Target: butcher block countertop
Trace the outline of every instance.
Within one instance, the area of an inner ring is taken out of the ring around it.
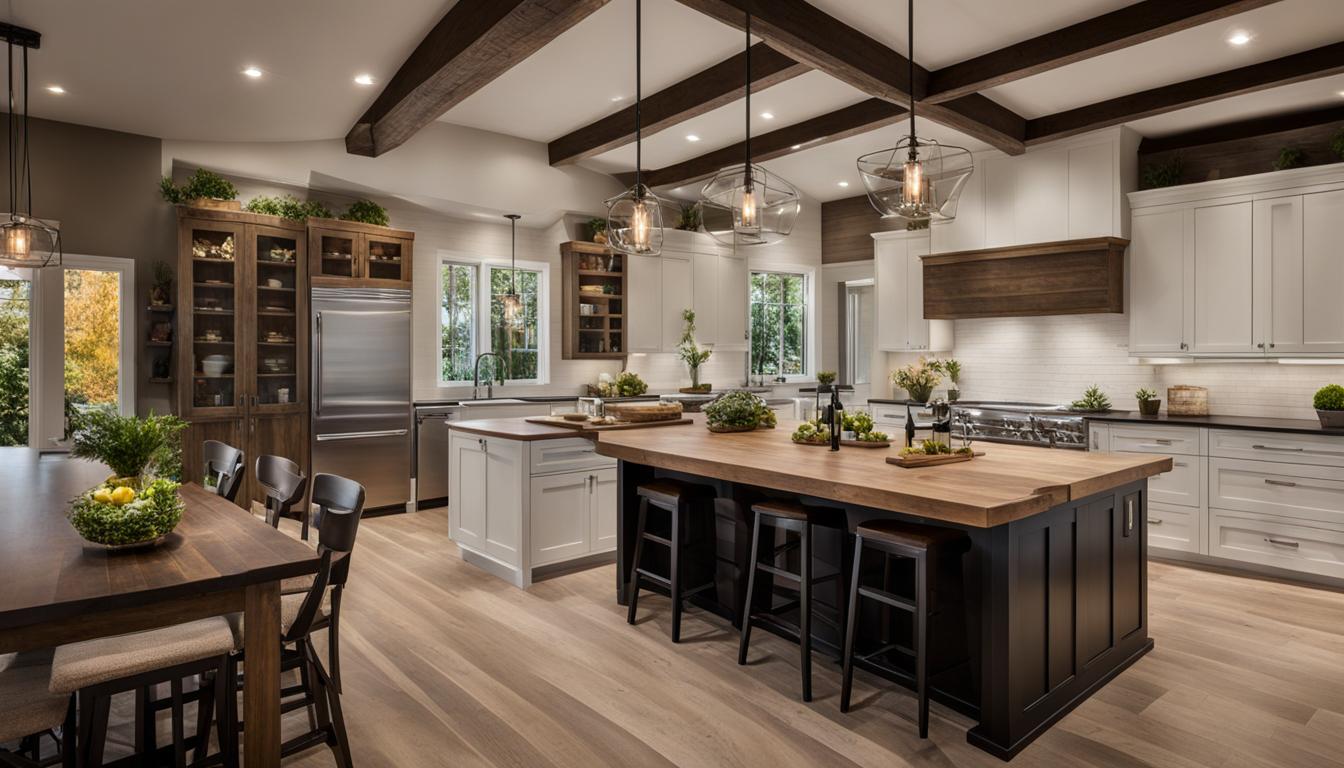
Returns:
[[[467,420],[450,422],[450,429],[483,436],[513,440],[528,441],[580,437],[588,437],[589,434],[579,430],[530,422],[521,417],[514,418],[502,418]]]
[[[781,420],[777,429],[738,433],[710,433],[699,420],[694,424],[599,434],[596,453],[638,464],[898,512],[966,526],[989,528],[1040,513],[1062,504],[1171,470],[1171,457],[1140,454],[1094,453],[1034,447],[981,443],[975,446],[986,454],[971,461],[910,470],[885,463],[886,457],[899,455],[897,446],[887,450],[842,447],[837,453],[823,447],[796,445],[789,438],[797,423]]]

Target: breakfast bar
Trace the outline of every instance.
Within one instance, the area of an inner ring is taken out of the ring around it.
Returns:
[[[751,561],[751,505],[765,499],[791,499],[842,510],[850,533],[860,524],[878,520],[901,520],[962,531],[970,541],[948,609],[934,618],[934,646],[929,679],[930,698],[979,721],[966,735],[971,744],[1007,760],[1154,646],[1148,634],[1146,536],[1147,479],[1173,468],[1169,456],[1070,452],[1009,445],[976,446],[986,454],[964,463],[908,469],[886,463],[897,451],[793,445],[788,436],[796,424],[781,422],[778,428],[726,434],[710,433],[703,424],[603,433],[598,437],[597,453],[618,460],[617,597],[623,603],[632,565],[639,505],[636,487],[661,477],[710,486],[714,491],[712,520],[703,520],[694,535],[712,542],[682,567],[715,583],[695,597],[696,603],[741,625]],[[813,551],[818,570],[843,568],[851,534],[839,531],[829,539],[818,534]],[[871,609],[855,614],[864,635],[889,634],[888,617]],[[818,650],[835,649],[838,638],[830,628],[817,623],[812,630]],[[818,608],[829,598],[819,593]]]

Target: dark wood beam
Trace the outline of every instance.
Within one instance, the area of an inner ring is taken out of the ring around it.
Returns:
[[[1327,107],[1247,119],[1155,138],[1142,138],[1137,151],[1140,156],[1251,138],[1268,137],[1276,134],[1324,125],[1344,125],[1344,106]]]
[[[643,99],[642,108],[643,131],[649,135],[731,103],[743,97],[745,76],[745,53],[740,53]],[[548,148],[550,163],[556,165],[572,163],[634,142],[635,109],[632,105],[550,142]],[[752,93],[757,92],[796,77],[812,69],[761,43],[752,46]]]
[[[946,102],[1073,63],[1098,56],[1274,3],[1281,0],[1144,0],[1135,4],[930,72],[925,101],[936,103]]]
[[[450,109],[602,6],[609,0],[459,0],[425,37],[346,136],[347,152],[376,157],[398,146]]]
[[[1027,121],[1027,144],[1036,144],[1235,96],[1302,81],[1320,78],[1344,71],[1344,41],[1273,60],[1147,90]]]
[[[795,146],[809,148],[868,132],[895,123],[908,114],[905,109],[880,99],[872,98],[808,120],[753,137],[751,141],[753,162],[764,162],[793,152]],[[664,168],[643,172],[642,181],[652,187],[681,184],[709,176],[723,168],[743,161],[745,153],[744,142],[734,144]],[[633,173],[621,175],[622,180],[633,181]]]
[[[928,89],[928,71],[916,65],[912,83],[908,73],[908,59],[878,41],[832,17],[803,0],[678,0],[683,4],[738,29],[743,28],[747,12],[752,14],[752,33],[787,55],[848,84],[869,95],[903,106],[909,106],[912,95],[918,103]],[[945,124],[1010,154],[1021,154],[1024,150],[1025,120],[982,96],[974,95],[948,102],[927,113],[930,119]]]

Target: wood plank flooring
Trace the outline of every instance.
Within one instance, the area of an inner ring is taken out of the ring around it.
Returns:
[[[683,621],[683,645],[668,642],[668,601],[655,595],[640,599],[641,624],[630,628],[613,598],[613,565],[558,577],[522,592],[461,562],[441,510],[365,520],[361,526],[342,623],[346,716],[357,766],[513,766],[524,768],[615,766],[881,766],[997,766],[1003,763],[965,743],[968,720],[934,703],[929,740],[916,738],[914,697],[905,690],[859,672],[851,714],[838,712],[839,669],[816,656],[813,703],[798,701],[797,647],[764,632],[755,635],[748,667],[735,664],[737,634],[721,620],[692,609]],[[1157,647],[1012,761],[1015,766],[1169,767],[1186,768],[1344,767],[1344,594],[1157,563],[1150,565],[1151,632]],[[292,758],[286,765],[308,768],[335,764],[323,747]],[[286,736],[306,724],[302,712],[288,714]],[[128,742],[130,726],[121,724],[113,741]]]

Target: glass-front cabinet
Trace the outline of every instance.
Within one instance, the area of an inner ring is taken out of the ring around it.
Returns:
[[[306,362],[304,335],[300,330],[306,327],[306,272],[299,269],[305,245],[303,232],[271,227],[248,227],[255,256],[250,262],[252,271],[248,284],[251,292],[248,304],[251,319],[247,324],[251,348],[249,378],[249,404],[256,412],[290,412],[299,410],[305,399],[306,377],[301,375]]]
[[[360,285],[372,287],[408,287],[412,277],[411,269],[413,233],[363,223],[328,219],[309,219],[310,273],[315,281],[328,285]]]
[[[179,377],[186,389],[180,401],[184,411],[201,415],[226,415],[235,412],[242,404],[242,392],[238,382],[241,329],[240,313],[244,305],[240,289],[244,276],[240,266],[245,246],[244,225],[232,222],[185,220],[181,228],[181,253],[178,302],[182,319],[181,336],[190,352],[178,355]]]

